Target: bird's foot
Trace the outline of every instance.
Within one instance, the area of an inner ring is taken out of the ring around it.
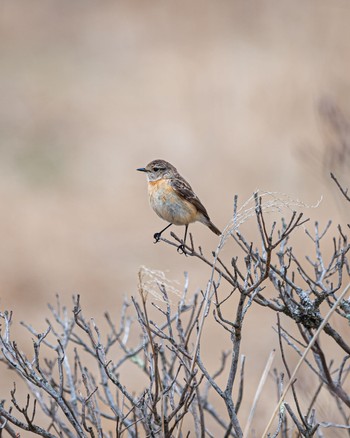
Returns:
[[[187,254],[185,250],[185,246],[184,244],[180,244],[177,248],[177,252],[180,254],[185,254],[186,257],[187,255]]]
[[[154,237],[154,242],[155,244],[159,242],[161,237],[161,233],[158,232],[154,234],[153,239]]]

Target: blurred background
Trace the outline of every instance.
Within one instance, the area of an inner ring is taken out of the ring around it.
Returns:
[[[87,314],[99,318],[107,308],[117,316],[124,296],[137,295],[137,272],[141,265],[165,271],[168,277],[183,282],[183,271],[189,271],[191,290],[205,288],[209,272],[199,261],[179,256],[173,247],[153,243],[153,234],[166,226],[148,206],[145,176],[135,171],[157,157],[170,161],[191,184],[219,228],[223,228],[231,218],[235,193],[242,204],[257,189],[290,193],[307,204],[314,205],[323,196],[321,205],[304,213],[324,225],[331,218],[335,224],[344,220],[344,202],[328,172],[333,170],[344,185],[349,187],[350,49],[350,4],[344,0],[283,1],[279,0],[257,1],[231,0],[178,2],[160,1],[23,1],[13,0],[0,2],[0,240],[0,308],[14,310],[16,320],[26,319],[40,330],[46,327],[47,303],[54,301],[56,292],[68,306],[74,293],[79,293]],[[275,340],[268,312],[258,309],[249,326],[253,333],[257,325],[270,342],[267,348],[247,341],[244,351],[256,365],[261,360],[257,381]],[[196,241],[208,252],[216,247],[218,238],[200,223],[190,226]]]

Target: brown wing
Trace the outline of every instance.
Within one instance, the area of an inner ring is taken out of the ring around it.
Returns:
[[[193,191],[191,187],[188,182],[179,175],[175,178],[170,179],[170,183],[173,189],[183,198],[191,203],[196,207],[199,212],[203,214],[203,216],[209,220],[209,216],[205,208],[196,195]]]

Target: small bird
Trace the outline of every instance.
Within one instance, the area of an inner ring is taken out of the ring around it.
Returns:
[[[183,243],[178,248],[178,252],[184,252],[188,226],[191,223],[198,221],[209,227],[211,231],[217,235],[221,235],[220,231],[211,221],[205,208],[186,180],[180,175],[175,167],[166,161],[158,159],[150,162],[146,167],[136,169],[147,174],[149,200],[151,206],[158,216],[170,223],[164,229],[159,232],[154,234],[155,244],[159,241],[162,233],[172,225],[185,225],[185,233]]]

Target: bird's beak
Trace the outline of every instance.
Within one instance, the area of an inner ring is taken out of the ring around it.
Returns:
[[[147,172],[146,168],[138,168],[135,170],[143,172]]]

